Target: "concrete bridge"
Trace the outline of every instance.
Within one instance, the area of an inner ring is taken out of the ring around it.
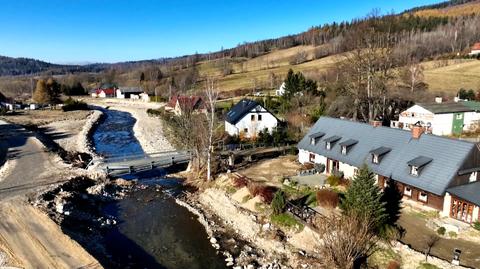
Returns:
[[[177,164],[184,164],[190,162],[192,155],[190,151],[169,151],[165,152],[160,152],[144,154],[117,156],[109,156],[100,160],[94,161],[96,169],[103,171],[109,175],[118,176],[140,172],[151,170],[157,168],[167,168]]]

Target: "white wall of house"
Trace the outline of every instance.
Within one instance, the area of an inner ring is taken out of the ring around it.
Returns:
[[[140,99],[145,102],[150,102],[150,98],[148,94],[146,93],[143,93],[139,94]]]
[[[410,125],[420,121],[426,124],[428,123],[433,124],[434,116],[435,115],[431,112],[418,105],[414,105],[405,111],[401,112],[399,116],[399,122],[403,123],[403,129],[408,130],[410,130]]]
[[[105,92],[102,90],[98,95],[98,97],[105,98],[107,97]]]
[[[474,207],[472,215],[472,222],[475,222],[479,220],[479,212],[480,210],[478,206],[474,206]]]
[[[343,172],[345,178],[349,178],[351,179],[355,175],[355,171],[357,168],[348,164],[340,162],[339,165],[339,170]]]
[[[447,114],[436,114],[433,121],[432,126],[432,133],[435,135],[440,135],[440,136],[444,135],[448,135],[452,134],[452,130],[453,118],[454,114],[453,113],[449,113]]]
[[[225,127],[225,131],[231,135],[238,135],[242,132],[248,139],[256,135],[261,131],[267,129],[271,133],[278,124],[278,120],[274,116],[261,106],[257,106],[257,107],[253,109],[247,114],[239,121],[235,125],[236,130],[230,126],[227,127],[228,122],[226,122]],[[258,119],[261,114],[261,120]]]
[[[480,127],[479,125],[480,121],[480,113],[474,112],[465,112],[464,115],[464,126],[463,130],[466,131],[472,131],[476,129],[474,128]]]
[[[235,135],[239,135],[239,131],[237,127],[236,127],[230,123],[226,121],[225,122],[225,133],[226,131],[229,135],[233,136]]]
[[[125,96],[120,89],[117,89],[116,92],[116,97],[120,99],[125,99]]]
[[[444,197],[444,200],[443,209],[440,213],[440,216],[443,217],[448,217],[450,216],[451,200],[451,195],[448,193],[446,193]]]
[[[472,51],[468,54],[471,55],[476,55],[480,54],[480,50],[470,50]]]

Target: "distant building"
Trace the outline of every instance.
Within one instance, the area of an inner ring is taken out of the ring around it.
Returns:
[[[480,55],[480,42],[475,43],[472,47],[471,50],[472,51],[468,54],[472,56]]]
[[[409,130],[415,125],[419,125],[425,128],[425,132],[437,135],[456,135],[460,134],[464,131],[472,130],[480,127],[480,102],[469,101],[443,102],[441,97],[437,97],[435,103],[423,103],[417,104],[400,113],[399,120],[398,122],[394,121],[391,127]]]
[[[383,189],[389,181],[393,181],[406,200],[410,200],[418,205],[432,208],[439,211],[441,216],[446,216],[469,223],[475,222],[480,217],[480,182],[477,175],[480,170],[480,154],[479,147],[474,143],[428,134],[423,134],[422,126],[416,126],[409,131],[379,126],[374,126],[363,123],[326,117],[321,117],[298,144],[299,154],[299,162],[303,164],[307,163],[322,164],[326,168],[320,173],[331,174],[343,174],[345,178],[353,179],[359,168],[365,165],[374,173],[379,187]]]
[[[255,101],[247,99],[242,99],[227,113],[225,121],[225,130],[230,136],[239,135],[243,135],[248,138],[254,137],[261,131],[266,129],[271,133],[274,128],[278,126],[279,120],[275,116],[262,106]]]
[[[279,88],[279,90],[278,88],[275,92],[276,96],[283,96],[285,93],[285,82],[283,82]]]
[[[116,98],[125,99],[140,99],[139,95],[143,93],[144,93],[143,89],[138,87],[118,87],[120,88],[116,89]]]
[[[186,96],[176,95],[172,96],[170,100],[165,107],[165,110],[171,112],[175,113],[177,115],[182,115],[186,111],[205,113],[206,112],[204,100],[199,96]]]
[[[90,93],[92,97],[97,98],[105,98],[109,97],[110,98],[115,97],[117,86],[113,84],[107,84],[104,84],[100,87],[91,91]]]

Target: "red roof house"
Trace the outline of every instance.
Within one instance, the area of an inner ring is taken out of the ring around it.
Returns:
[[[167,110],[172,111],[176,114],[181,116],[182,112],[187,110],[190,111],[204,112],[205,110],[205,103],[202,98],[203,97],[197,96],[186,96],[174,95],[176,96],[172,96],[170,100],[167,104],[165,108]]]
[[[472,51],[468,54],[471,55],[480,55],[480,42],[475,43],[472,47],[471,50]]]

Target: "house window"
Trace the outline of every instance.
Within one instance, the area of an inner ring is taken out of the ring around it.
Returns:
[[[311,145],[315,145],[316,143],[316,139],[315,138],[311,138]]]
[[[255,115],[251,115],[251,121],[255,121]]]
[[[244,128],[244,133],[248,133],[248,128]]]
[[[428,197],[427,193],[423,192],[420,192],[418,195],[418,200],[423,202],[427,202],[428,198]]]
[[[346,146],[342,146],[341,151],[342,155],[346,155],[347,153],[347,147]]]
[[[312,164],[315,160],[315,154],[311,153],[309,155],[309,160]]]
[[[373,154],[372,157],[372,161],[374,164],[378,164],[379,162],[379,156],[375,154]]]
[[[331,144],[332,143],[328,142],[326,144],[326,149],[329,150],[331,149]]]
[[[258,121],[262,121],[262,115],[258,115]]]
[[[412,193],[412,192],[411,188],[406,186],[404,189],[404,195],[410,197],[411,197]]]
[[[411,166],[410,173],[410,174],[414,176],[418,176],[418,167],[414,166]]]

